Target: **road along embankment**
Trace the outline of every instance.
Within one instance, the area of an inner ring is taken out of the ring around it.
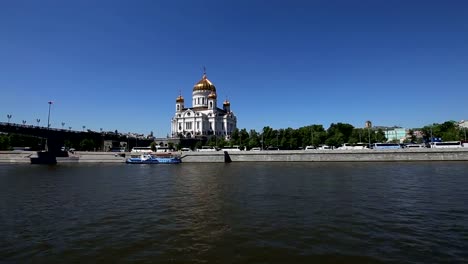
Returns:
[[[180,153],[183,163],[208,163],[237,162],[353,162],[412,161],[468,161],[468,148],[461,148],[457,149],[410,149],[388,150],[318,150],[276,151],[242,151],[224,152],[220,151],[204,152],[184,152]],[[57,157],[57,163],[123,163],[126,159],[130,157],[130,153],[96,152],[75,152],[69,154],[69,157]],[[30,157],[37,157],[37,153],[29,151],[0,151],[0,163],[30,163]]]

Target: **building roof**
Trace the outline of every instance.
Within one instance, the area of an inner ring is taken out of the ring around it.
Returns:
[[[194,85],[193,90],[194,91],[199,91],[204,90],[211,91],[215,93],[216,93],[216,89],[214,85],[211,81],[207,79],[206,74],[207,73],[204,73],[202,79]]]

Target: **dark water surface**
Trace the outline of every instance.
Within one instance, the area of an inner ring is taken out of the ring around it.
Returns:
[[[154,263],[430,263],[466,263],[468,259],[468,162],[419,162],[415,163],[241,163],[219,164],[141,165],[116,164],[112,165],[60,165],[53,167],[25,165],[0,165],[0,261],[13,262],[97,262],[112,263],[130,261]]]

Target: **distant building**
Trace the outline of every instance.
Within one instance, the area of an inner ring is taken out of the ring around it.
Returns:
[[[407,129],[395,126],[391,127],[381,126],[376,126],[372,129],[376,131],[378,130],[382,130],[384,132],[385,136],[387,139],[387,141],[396,141],[402,142],[407,138],[409,134],[409,130]]]
[[[180,95],[176,99],[176,111],[174,116],[171,121],[171,134],[172,138],[184,137],[185,138],[190,138],[213,135],[222,136],[229,140],[231,133],[237,128],[237,118],[231,110],[229,100],[224,100],[222,109],[217,107],[217,96],[216,89],[213,83],[207,79],[206,73],[204,73],[202,79],[193,86],[192,97],[192,107],[185,107],[185,99]]]
[[[468,128],[468,120],[460,120],[462,121],[458,122],[458,126],[461,128]]]
[[[404,128],[395,128],[397,127],[385,130],[384,129],[385,136],[387,139],[387,141],[393,141],[397,140],[401,142],[402,142],[406,139],[408,134],[408,130]]]

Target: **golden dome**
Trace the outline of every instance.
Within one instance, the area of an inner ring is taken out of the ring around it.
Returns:
[[[176,102],[179,103],[183,103],[184,102],[184,98],[180,95],[176,98]]]
[[[223,105],[230,105],[230,102],[227,100],[226,99],[223,103]]]
[[[208,96],[208,99],[216,99],[217,97],[216,93],[212,91]]]
[[[194,85],[193,90],[193,91],[206,90],[214,92],[216,92],[216,88],[215,88],[214,84],[213,84],[207,79],[206,74],[204,74],[201,80]]]

